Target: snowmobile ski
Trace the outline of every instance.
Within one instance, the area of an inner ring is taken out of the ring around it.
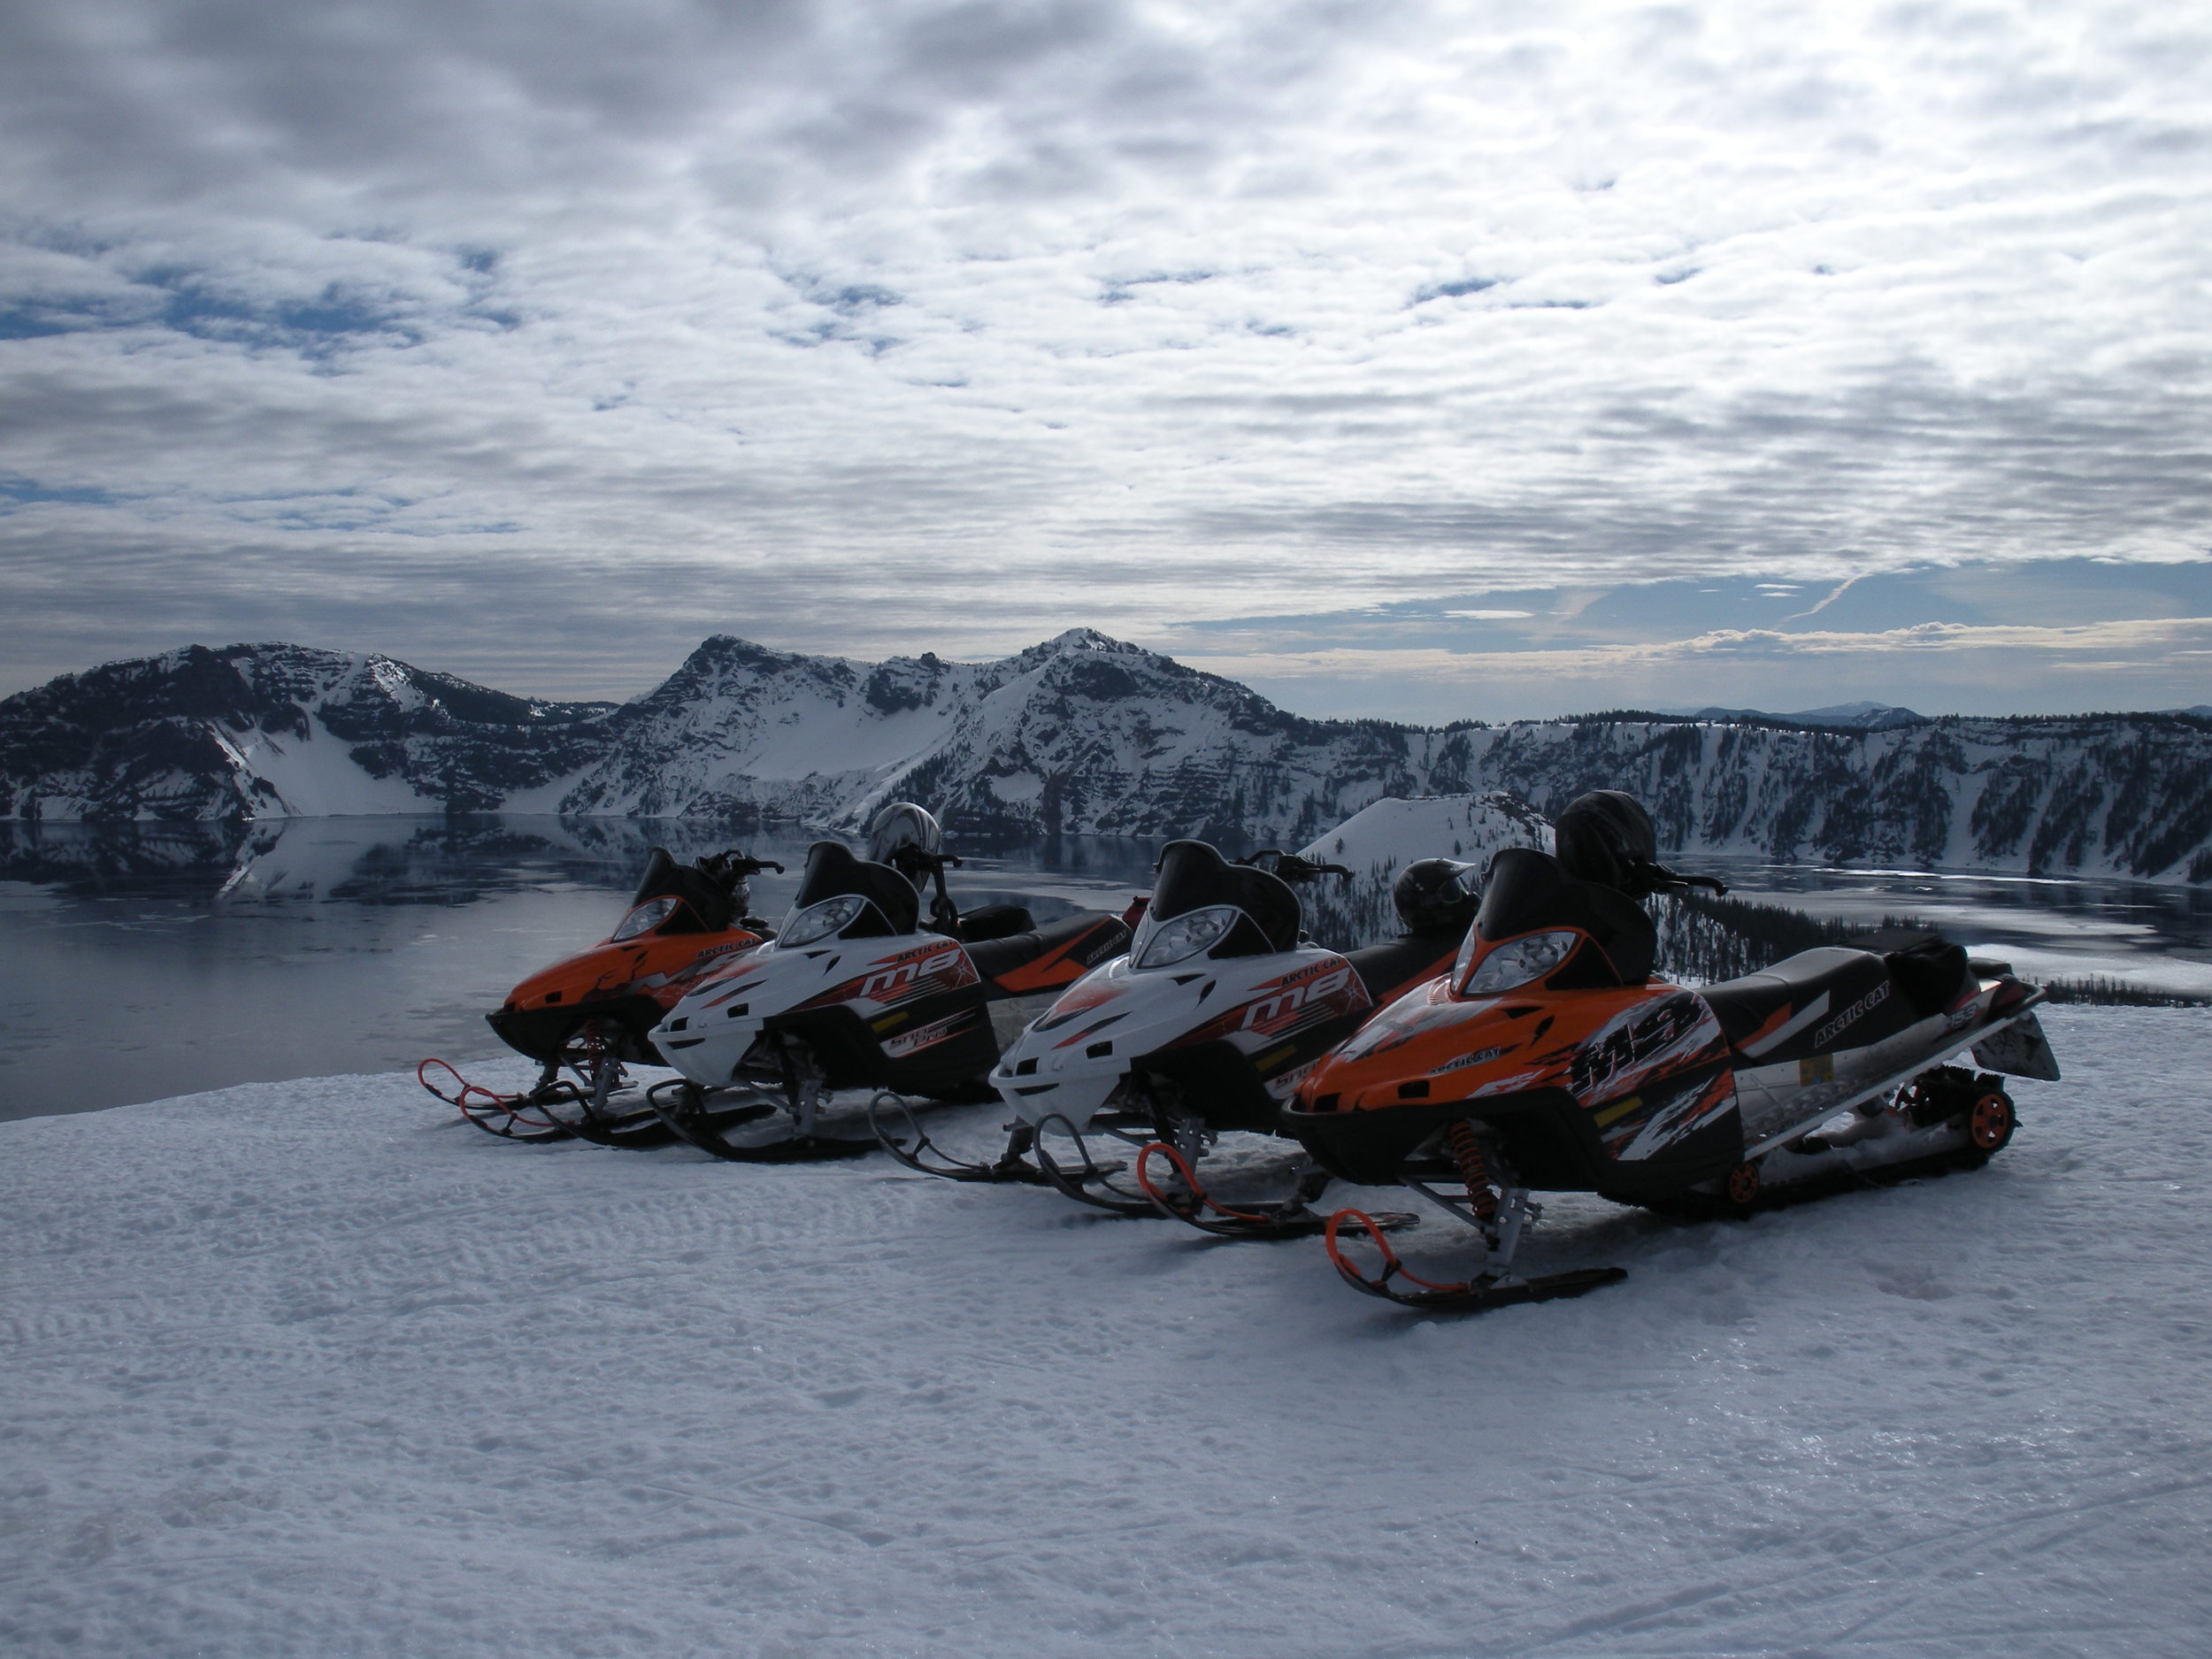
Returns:
[[[503,1094],[467,1081],[449,1062],[433,1056],[418,1064],[418,1082],[435,1097],[457,1108],[467,1123],[498,1138],[526,1143],[556,1141],[572,1138],[573,1131],[549,1110],[556,1102],[577,1099],[576,1086],[557,1078],[557,1066],[549,1064],[534,1088],[521,1094]],[[438,1067],[454,1080],[455,1093],[449,1094],[430,1080],[430,1068]],[[540,1115],[534,1118],[524,1115],[533,1110]]]
[[[1054,1184],[1042,1169],[1026,1160],[1034,1143],[1034,1131],[1025,1125],[1016,1125],[999,1160],[990,1164],[959,1159],[941,1148],[921,1126],[910,1102],[892,1091],[879,1091],[866,1109],[869,1123],[883,1149],[900,1164],[916,1172],[956,1182],[1047,1186]],[[895,1114],[902,1133],[895,1133],[883,1121],[887,1110]]]
[[[1082,1131],[1066,1118],[1054,1113],[1034,1126],[1032,1153],[1048,1183],[1064,1195],[1091,1207],[1126,1217],[1151,1217],[1159,1212],[1146,1194],[1117,1186],[1111,1179],[1129,1167],[1123,1162],[1102,1162],[1094,1157]],[[1141,1126],[1149,1133],[1149,1125],[1125,1124],[1116,1117],[1100,1117],[1090,1127],[1140,1148],[1148,1141],[1134,1131]],[[1056,1123],[1072,1143],[1079,1163],[1064,1167],[1049,1150],[1048,1131]]]
[[[1331,1219],[1309,1208],[1309,1196],[1317,1196],[1327,1179],[1302,1181],[1298,1194],[1286,1200],[1240,1201],[1233,1207],[1214,1199],[1199,1179],[1189,1160],[1170,1142],[1154,1141],[1140,1151],[1135,1170],[1137,1181],[1158,1214],[1217,1237],[1249,1240],[1302,1238],[1324,1232]],[[1386,1212],[1379,1216],[1362,1217],[1368,1226],[1391,1232],[1417,1225],[1419,1217],[1409,1212]],[[1171,1164],[1180,1191],[1171,1185],[1164,1189],[1148,1166],[1156,1155]]]
[[[725,1138],[726,1131],[773,1116],[783,1108],[776,1102],[757,1099],[718,1109],[710,1103],[710,1092],[687,1080],[672,1079],[656,1085],[647,1093],[649,1106],[673,1135],[696,1148],[725,1161],[752,1164],[785,1164],[831,1161],[857,1157],[879,1149],[878,1141],[821,1135],[804,1129],[781,1140],[755,1143],[732,1142]]]
[[[677,1138],[641,1093],[622,1097],[628,1080],[622,1063],[603,1053],[588,1075],[592,1086],[588,1093],[579,1089],[578,1110],[561,1119],[575,1136],[595,1144],[622,1149],[648,1149],[670,1144]]]
[[[1479,1313],[1506,1306],[1574,1297],[1626,1279],[1626,1270],[1617,1267],[1584,1269],[1527,1278],[1502,1273],[1451,1284],[1425,1279],[1406,1268],[1373,1217],[1348,1207],[1333,1213],[1325,1224],[1325,1242],[1330,1259],[1347,1284],[1370,1295],[1427,1311]],[[1347,1254],[1340,1239],[1347,1233],[1365,1233],[1384,1257],[1382,1272],[1370,1279]],[[1396,1278],[1421,1288],[1401,1291],[1391,1283]]]

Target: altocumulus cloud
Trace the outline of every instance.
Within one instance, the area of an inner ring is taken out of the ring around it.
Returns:
[[[1323,709],[1385,672],[1433,677],[1422,713],[1479,712],[1490,629],[1520,626],[1512,600],[1431,606],[1409,634],[1390,609],[1416,600],[1721,577],[1822,595],[1854,575],[1932,566],[2200,561],[2209,541],[2212,26],[2184,8],[2076,4],[1555,6],[985,0],[976,4],[292,4],[81,0],[11,11],[0,44],[0,530],[12,686],[122,651],[259,635],[376,647],[524,690],[628,694],[713,628],[812,650],[1002,650],[1078,621],[1169,643],[1204,618],[1240,619],[1223,666],[1274,664]],[[1974,663],[1953,700],[1995,707],[1996,638],[1901,634],[1936,615],[1887,618],[1847,649],[1711,620],[1665,641],[1559,645],[1555,695],[1727,659]],[[2198,702],[2201,638],[2116,618],[2101,631],[2015,646],[2108,665],[2142,701]],[[1327,611],[1373,617],[1356,664],[1266,618]]]

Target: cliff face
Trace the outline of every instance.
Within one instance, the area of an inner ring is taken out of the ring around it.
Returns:
[[[998,662],[952,664],[930,655],[872,664],[776,652],[725,635],[708,640],[655,692],[625,705],[553,703],[511,696],[383,658],[276,645],[188,649],[71,676],[0,703],[0,817],[62,819],[193,819],[488,810],[610,817],[692,817],[857,828],[887,799],[917,798],[959,833],[1248,835],[1295,846],[1384,797],[1509,793],[1550,814],[1587,787],[1624,787],[1645,800],[1669,848],[1806,858],[2212,880],[2212,722],[2193,714],[1939,720],[1869,730],[1634,716],[1425,729],[1378,721],[1312,721],[1281,710],[1247,687],[1081,628]]]
[[[1897,729],[1849,733],[1753,725],[1622,720],[1519,724],[1466,733],[1467,767],[1480,787],[1506,788],[1553,813],[1586,787],[1618,787],[1637,795],[1651,811],[1663,847],[1826,859],[2212,880],[2212,723],[2193,715],[2147,715],[1942,719]]]

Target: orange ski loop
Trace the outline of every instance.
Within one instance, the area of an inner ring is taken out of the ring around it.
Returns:
[[[542,1130],[561,1127],[557,1122],[531,1120],[515,1108],[528,1100],[527,1094],[503,1094],[468,1081],[450,1064],[439,1057],[428,1057],[418,1064],[417,1075],[419,1083],[437,1098],[458,1109],[465,1118],[476,1121],[480,1114],[488,1117],[495,1110],[525,1127]],[[432,1066],[442,1068],[458,1087],[457,1093],[449,1095],[432,1082],[426,1074]]]
[[[1173,1145],[1164,1141],[1155,1141],[1144,1147],[1138,1156],[1135,1171],[1137,1179],[1146,1194],[1160,1208],[1179,1215],[1187,1213],[1175,1207],[1156,1186],[1148,1172],[1147,1164],[1155,1153],[1164,1154],[1171,1161],[1201,1211],[1208,1210],[1228,1220],[1265,1225],[1274,1220],[1273,1217],[1231,1209],[1210,1198],[1196,1177],[1191,1164]]]
[[[1340,1274],[1356,1286],[1375,1290],[1386,1290],[1394,1277],[1402,1277],[1414,1285],[1436,1292],[1465,1292],[1472,1289],[1471,1281],[1440,1283],[1425,1279],[1405,1267],[1384,1233],[1366,1213],[1348,1207],[1333,1213],[1325,1226],[1324,1240],[1328,1256]],[[1348,1223],[1365,1233],[1384,1256],[1384,1270],[1379,1277],[1369,1279],[1340,1248],[1339,1231]]]

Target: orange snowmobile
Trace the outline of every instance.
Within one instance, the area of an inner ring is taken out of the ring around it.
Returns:
[[[1749,977],[1689,990],[1651,975],[1656,931],[1637,898],[1715,882],[1658,865],[1650,820],[1630,796],[1602,791],[1573,803],[1555,823],[1557,856],[1514,848],[1494,857],[1476,918],[1450,974],[1405,995],[1322,1062],[1302,1083],[1284,1123],[1325,1168],[1355,1184],[1398,1183],[1479,1231],[1483,1255],[1469,1279],[1446,1284],[1417,1277],[1360,1211],[1339,1210],[1325,1233],[1332,1263],[1355,1288],[1411,1306],[1466,1310],[1579,1294],[1626,1276],[1617,1266],[1523,1278],[1512,1267],[1524,1230],[1539,1217],[1533,1191],[1583,1192],[1679,1214],[1737,1214],[1825,1191],[1978,1165],[2009,1141],[2016,1118],[2001,1078],[1949,1064],[1964,1053],[1989,1071],[2055,1080],[2059,1071],[2033,1011],[2047,993],[1930,934],[1903,951],[1814,949]],[[1381,1253],[1381,1271],[1371,1278],[1347,1252],[1356,1233]]]
[[[613,1098],[625,1087],[626,1064],[666,1065],[649,1033],[705,972],[764,941],[768,924],[749,916],[749,875],[783,866],[733,849],[680,864],[666,849],[655,847],[625,917],[605,941],[525,979],[486,1020],[503,1041],[544,1067],[535,1087],[521,1097],[501,1097],[464,1083],[457,1103],[477,1126],[508,1139],[549,1140],[577,1136],[603,1144],[640,1148],[668,1142],[672,1134],[641,1097],[626,1104]]]

